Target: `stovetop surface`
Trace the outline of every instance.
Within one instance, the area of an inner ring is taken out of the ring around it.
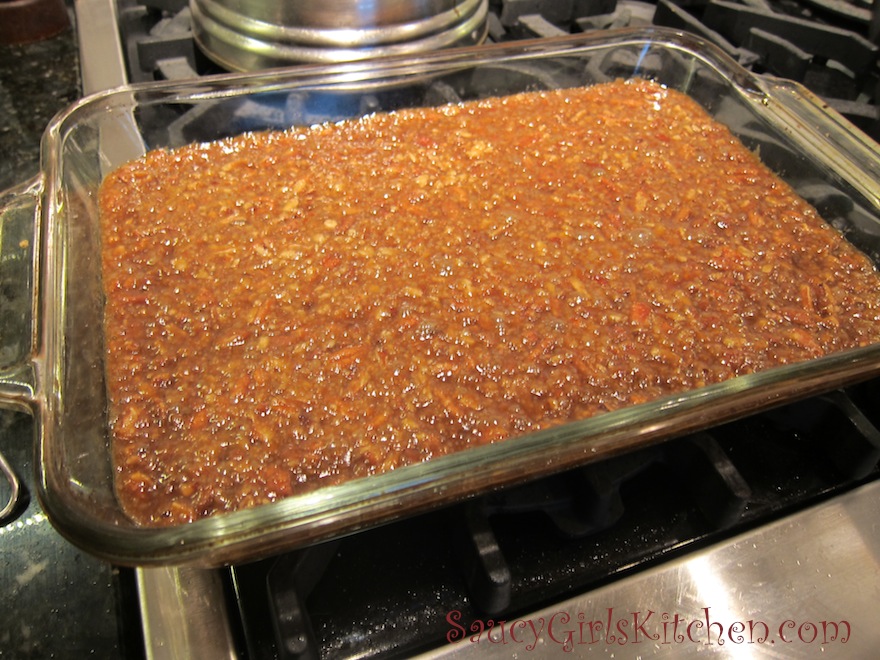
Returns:
[[[230,580],[237,595],[246,646],[252,658],[276,658],[281,638],[308,638],[331,657],[353,657],[365,639],[377,657],[405,657],[412,652],[443,647],[451,629],[447,616],[455,611],[463,621],[514,619],[580,593],[588,593],[633,573],[637,573],[776,520],[879,478],[880,433],[862,431],[876,423],[853,406],[876,399],[878,383],[871,382],[842,393],[785,407],[587,467],[414,519],[275,559],[232,568]],[[304,623],[277,634],[272,627],[273,603],[286,603],[276,609],[286,621],[303,613]]]
[[[140,657],[144,650],[135,608],[134,575],[83,555],[54,532],[33,496],[26,498],[13,522],[0,530],[4,583],[11,586],[0,608],[0,649],[19,657]],[[432,620],[438,640],[450,629],[445,615],[458,610],[466,621],[491,617],[493,604],[506,597],[488,589],[482,606],[476,603],[462,574],[460,553],[435,541],[461,528],[461,510],[436,513],[412,524],[400,526],[388,542],[377,530],[357,542],[334,546],[321,580],[337,587],[308,597],[313,634],[332,642],[341,655],[353,634],[370,634],[383,626],[417,626],[424,620]],[[575,542],[580,549],[574,554],[556,520],[539,511],[525,515],[493,514],[491,526],[509,564],[507,613],[525,614],[555,598],[540,589],[550,580],[564,592],[606,588],[611,578],[628,575],[632,561],[640,556],[651,565],[707,543],[715,527],[680,477],[666,471],[662,460],[651,461],[638,488],[627,485],[621,490],[628,527],[625,532],[615,528]],[[850,490],[860,483],[877,479],[877,464],[865,474],[840,480],[833,453],[818,468],[801,465],[803,444],[823,452],[830,436],[838,440],[847,433],[788,425],[786,439],[767,450],[760,428],[743,436],[737,429],[783,423],[771,416],[724,427],[713,439],[737,465],[750,490],[748,499],[722,497],[720,503],[702,503],[710,508],[733,509],[724,537],[789,513],[786,496],[796,496],[799,508]],[[73,33],[67,33],[51,41],[24,47],[0,47],[0,107],[5,127],[0,130],[0,191],[26,180],[37,172],[39,134],[52,115],[80,94]],[[25,414],[0,410],[0,449],[19,471],[28,494],[34,493],[32,453],[33,421]],[[419,589],[404,590],[410,610],[400,624],[387,617],[391,603],[401,598],[392,585],[417,577],[421,580]],[[257,581],[248,577],[273,569],[274,561],[230,571],[227,586],[231,592]],[[737,459],[763,452],[771,469],[756,483],[748,463]],[[239,642],[254,657],[275,657],[274,642]],[[871,390],[860,390],[861,404],[872,412],[876,398]],[[258,624],[253,613],[242,618],[241,628]],[[341,599],[349,608],[349,615],[337,617]],[[384,565],[372,562],[369,551],[384,556]],[[867,117],[865,126],[875,126],[875,117]],[[534,30],[546,29],[546,25],[534,21]],[[630,467],[621,463],[620,474],[627,474]],[[659,547],[650,545],[661,537],[666,541]],[[534,532],[522,537],[523,526]],[[457,577],[444,578],[450,568]]]
[[[83,553],[62,538],[51,526],[34,495],[32,436],[34,425],[29,415],[2,410],[0,414],[0,449],[24,482],[25,497],[14,520],[0,529],[0,552],[3,558],[0,576],[4,591],[0,604],[0,656],[15,658],[138,658],[144,654],[136,611],[131,608],[135,597],[132,571],[120,570]]]

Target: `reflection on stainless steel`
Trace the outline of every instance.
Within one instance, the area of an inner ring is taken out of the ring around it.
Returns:
[[[83,93],[87,95],[96,92],[114,88],[127,82],[123,52],[119,32],[117,28],[116,0],[75,0],[75,8]]]
[[[200,658],[215,660],[236,657],[222,586],[218,573],[204,570],[180,570],[172,568],[139,569],[137,579],[147,657],[151,660],[185,658],[196,660]]]
[[[880,596],[880,482],[873,483],[779,521],[596,590],[518,618],[525,624],[516,628],[511,639],[510,620],[503,639],[498,628],[491,639],[484,633],[478,642],[467,638],[421,658],[507,658],[534,652],[545,658],[572,658],[588,652],[609,657],[695,657],[707,653],[723,658],[760,657],[811,658],[820,653],[827,658],[873,657],[879,632],[875,606]],[[531,634],[532,623],[542,634]]]

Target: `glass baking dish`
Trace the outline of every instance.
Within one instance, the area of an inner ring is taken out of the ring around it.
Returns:
[[[5,334],[0,359],[0,397],[5,404],[33,411],[38,438],[39,496],[49,519],[68,540],[93,554],[120,565],[217,565],[246,561],[353,532],[502,487],[626,451],[880,373],[880,344],[747,376],[599,416],[246,510],[168,528],[139,528],[125,516],[114,496],[103,366],[102,307],[96,191],[105,173],[151,149],[214,139],[246,132],[345,119],[383,110],[439,104],[527,90],[588,85],[617,78],[646,77],[688,94],[733,132],[876,263],[880,257],[880,159],[873,143],[797,84],[750,74],[716,49],[691,35],[651,28],[461,49],[420,56],[324,67],[312,66],[261,73],[127,87],[86,98],[59,115],[44,134],[42,175],[31,185],[4,195],[0,240],[5,268],[20,282],[19,311],[1,326]]]

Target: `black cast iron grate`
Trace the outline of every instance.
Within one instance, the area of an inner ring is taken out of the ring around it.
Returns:
[[[499,42],[653,24],[693,32],[714,43],[750,71],[797,80],[873,138],[880,137],[878,50],[880,23],[869,2],[856,0],[752,0],[742,3],[725,0],[653,0],[649,2],[625,0],[491,0],[489,20],[489,41]],[[199,51],[192,38],[187,0],[118,0],[120,26],[131,82],[161,79],[185,79],[222,72]]]

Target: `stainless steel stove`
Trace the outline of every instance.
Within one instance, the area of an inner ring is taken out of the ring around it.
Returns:
[[[875,611],[880,593],[880,432],[880,383],[869,383],[796,404],[549,479],[281,557],[216,571],[168,568],[137,569],[136,575],[147,658],[433,657],[569,657],[588,652],[611,657],[681,657],[713,652],[725,657],[868,657],[880,639]],[[502,41],[652,23],[697,32],[755,72],[800,80],[869,135],[878,136],[876,21],[869,5],[813,0],[735,4],[724,1],[646,3],[609,0],[508,0],[489,3],[475,40]],[[192,9],[184,0],[77,0],[75,6],[85,94],[144,80],[212,75],[223,70],[193,39]]]

